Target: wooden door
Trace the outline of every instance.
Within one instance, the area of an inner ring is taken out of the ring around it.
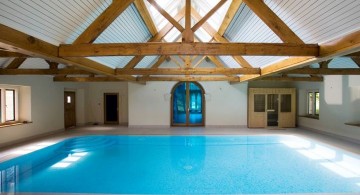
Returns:
[[[75,96],[75,92],[65,91],[64,94],[64,112],[65,128],[73,127],[76,126],[76,109]]]
[[[104,123],[107,124],[118,124],[119,122],[119,114],[118,110],[119,110],[118,94],[116,93],[105,93],[104,96]]]

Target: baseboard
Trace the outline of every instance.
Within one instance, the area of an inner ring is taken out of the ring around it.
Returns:
[[[298,126],[298,128],[302,128],[301,129],[310,131],[321,134],[329,136],[334,138],[341,139],[341,140],[351,142],[356,144],[360,144],[360,140],[348,137],[333,133],[324,131],[322,130],[312,128],[303,126]]]
[[[23,138],[8,142],[0,144],[0,149],[4,149],[9,147],[13,147],[19,144],[21,144],[35,140],[41,138],[52,135],[65,131],[65,129],[60,129],[58,130],[52,131],[50,132],[42,133],[35,135]]]

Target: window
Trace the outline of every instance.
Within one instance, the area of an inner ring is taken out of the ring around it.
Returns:
[[[282,94],[281,97],[281,112],[291,112],[291,94]]]
[[[319,116],[320,104],[320,95],[318,91],[308,91],[307,94],[307,113],[308,115],[313,117],[317,117]]]
[[[254,112],[265,112],[265,94],[255,94],[254,97]]]
[[[5,121],[15,121],[15,90],[11,89],[6,89],[5,92]]]

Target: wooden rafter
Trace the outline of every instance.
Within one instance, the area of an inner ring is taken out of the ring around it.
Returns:
[[[260,69],[258,68],[204,68],[194,68],[190,69],[174,68],[160,68],[156,69],[152,68],[138,68],[136,69],[126,70],[118,69],[116,70],[116,74],[121,75],[184,75],[188,74],[195,75],[220,75],[239,74],[260,74]]]
[[[86,58],[64,58],[58,57],[58,47],[56,46],[28,35],[19,31],[13,29],[4,25],[0,24],[0,42],[0,47],[13,52],[19,53],[30,56],[42,58],[50,61],[72,66],[76,66],[94,73],[97,73],[111,76],[115,76],[113,69],[101,64]],[[135,78],[131,78],[124,76],[129,80],[135,80]]]
[[[87,75],[92,74],[89,72],[84,70],[76,69],[65,68],[61,69],[0,69],[0,75]]]
[[[217,32],[216,31],[209,23],[205,22],[203,25],[204,30],[211,36],[213,37],[215,41],[224,43],[228,43],[229,41]],[[252,66],[241,56],[232,56],[236,62],[238,62],[242,67],[247,68],[252,68]],[[192,14],[195,19],[199,20],[201,17],[199,13],[194,9],[192,9]]]
[[[135,0],[134,3],[139,12],[143,19],[151,34],[154,36],[157,34],[157,30],[153,20],[152,19],[148,10],[145,5],[144,0]]]
[[[266,77],[261,79],[261,80],[268,81],[285,81],[289,82],[291,81],[296,82],[294,81],[299,82],[303,81],[306,82],[321,82],[323,81],[323,77],[291,77],[285,76],[283,77]]]
[[[320,68],[324,68],[322,69],[326,68],[324,69],[328,68],[329,63],[333,60],[331,59],[326,61],[320,62],[319,63]]]
[[[360,67],[360,58],[352,57],[351,59]]]
[[[112,4],[85,30],[74,42],[73,44],[90,43],[94,42],[99,35],[120,15],[134,0],[113,0]]]
[[[192,76],[184,77],[180,76],[174,77],[161,77],[152,76],[148,77],[138,77],[137,80],[138,82],[155,81],[228,81],[235,82],[240,78],[232,77],[217,76],[211,77],[212,76],[200,77],[196,77]],[[112,77],[54,77],[53,81],[58,82],[116,82],[123,81]],[[122,80],[125,81],[127,80]]]
[[[12,57],[21,57],[26,58],[24,57],[29,57],[29,56],[22,54],[19,53],[6,51],[0,50],[0,57],[5,57],[3,58]]]
[[[26,59],[27,58],[18,57],[20,58],[16,58],[12,60],[10,64],[5,68],[7,69],[18,69]]]
[[[304,43],[283,21],[267,6],[263,0],[243,0],[250,9],[268,26],[284,43],[296,43],[300,44]]]
[[[261,75],[256,76],[252,75],[250,76],[246,75],[240,78],[240,81],[248,81],[260,78],[271,74],[278,73],[282,71],[287,71],[287,70],[306,66],[323,61],[331,59],[337,56],[342,56],[350,54],[356,52],[360,50],[360,31],[356,31],[356,32],[349,34],[331,41],[321,44],[319,50],[320,56],[316,57],[297,57],[286,59],[268,66],[262,69]]]
[[[285,72],[288,74],[302,74],[321,75],[360,75],[360,68],[299,68],[301,69],[296,69]]]
[[[207,56],[204,56],[200,58],[192,67],[193,68],[195,68],[200,65],[202,61],[206,59]]]
[[[215,65],[217,68],[225,68],[226,66],[219,60],[218,59],[216,56],[207,56]],[[230,74],[224,74],[228,77],[236,77],[237,79],[237,81],[239,81],[239,77],[238,76],[234,76]]]
[[[153,38],[152,38],[147,42],[158,42],[163,39],[163,37],[167,35],[171,30],[173,27],[174,26],[170,23],[169,23],[163,27]],[[145,56],[135,56],[130,62],[124,66],[124,69],[131,69],[135,67]],[[182,8],[179,12],[174,18],[176,21],[180,21],[184,16],[184,9],[186,8]]]
[[[230,24],[236,13],[240,6],[242,2],[242,0],[232,0],[232,3],[230,5],[226,14],[218,31],[218,34],[221,36],[223,36],[226,30]]]
[[[54,77],[53,80],[55,82],[114,82],[129,81],[125,79],[120,79],[112,77]]]
[[[319,52],[318,44],[301,44],[279,43],[201,43],[197,42],[193,43],[151,43],[114,43],[84,44],[72,45],[68,44],[60,45],[59,50],[59,56],[64,57],[77,57],[100,56],[126,56],[149,55],[241,55],[264,56],[317,56]]]
[[[214,13],[223,5],[225,4],[227,0],[221,0],[218,4],[213,7],[207,14],[194,25],[194,26],[190,29],[194,32],[198,30]]]
[[[46,60],[45,61],[49,64],[49,68],[52,69],[58,69],[58,67],[59,63],[53,62]]]
[[[155,9],[159,11],[159,13],[163,15],[169,22],[181,32],[185,30],[184,29],[173,17],[162,8],[161,7],[155,0],[147,0]]]

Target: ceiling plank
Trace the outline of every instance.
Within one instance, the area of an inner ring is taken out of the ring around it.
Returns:
[[[126,9],[134,0],[113,0],[112,4],[98,17],[95,20],[74,42],[73,44],[91,43],[95,41],[98,36]]]
[[[139,68],[135,69],[126,70],[122,69],[118,69],[116,70],[116,74],[121,75],[188,75],[186,74],[193,75],[220,75],[239,74],[260,74],[260,69],[258,68],[204,68],[195,68],[191,69],[173,68],[156,68],[158,69],[150,68]]]
[[[0,41],[0,47],[10,51],[34,57],[42,58],[50,61],[71,66],[76,66],[94,73],[104,74],[105,75],[114,76],[114,69],[86,58],[64,58],[58,57],[58,47],[49,43],[28,35],[19,31],[13,29],[4,25],[0,24]]]
[[[213,7],[210,11],[191,28],[192,31],[194,32],[198,30],[214,13],[223,5],[225,4],[227,0],[221,0],[218,4]]]
[[[233,19],[242,2],[242,0],[232,0],[232,3],[231,3],[227,12],[220,27],[218,31],[218,34],[221,36],[223,36],[228,27]]]
[[[331,59],[337,56],[342,56],[350,54],[356,52],[360,50],[360,31],[357,31],[331,41],[324,43],[320,45],[320,56],[316,57],[297,57],[286,59],[268,66],[263,69],[261,75],[256,76],[252,75],[246,75],[240,78],[240,81],[248,81],[260,78],[264,76],[277,73],[291,69],[306,66],[323,61]]]
[[[157,4],[155,0],[147,0],[155,9],[159,11],[159,13],[160,13],[174,26],[181,32],[185,31],[184,30],[184,28],[169,14],[158,4]]]
[[[0,75],[64,75],[87,75],[91,73],[89,72],[84,70],[76,69],[62,68],[64,69],[0,69]]]
[[[77,57],[100,56],[126,56],[149,55],[241,55],[264,56],[317,56],[319,51],[318,45],[314,44],[300,44],[278,43],[202,43],[198,42],[192,43],[158,43],[112,43],[90,44],[80,44],[76,45],[66,44],[60,45],[59,50],[59,56],[64,57]]]
[[[157,34],[157,30],[153,20],[152,19],[148,10],[144,2],[144,0],[135,0],[134,3],[139,12],[143,19],[151,34],[154,36]]]
[[[320,75],[360,75],[360,68],[331,68],[333,69],[325,68],[299,68],[301,69],[296,69],[285,72],[288,74],[303,74]]]
[[[21,54],[19,53],[6,51],[0,50],[0,57],[8,58],[9,57],[31,57],[23,54]]]
[[[208,22],[205,22],[203,25],[204,30],[211,36],[213,37],[215,41],[224,43],[228,43],[229,41],[221,35],[218,33],[216,31]],[[236,62],[240,64],[239,65],[245,68],[252,68],[252,66],[241,56],[232,56]],[[194,9],[192,9],[192,14],[195,19],[199,20],[201,17],[199,13]]]
[[[290,81],[297,82],[323,82],[323,77],[289,77],[285,76],[287,77],[265,77],[260,80],[269,81],[281,81],[292,82]]]
[[[189,43],[195,42],[194,41],[194,33],[191,28],[191,0],[186,0],[185,7],[185,29],[182,33],[182,42]]]
[[[263,0],[243,0],[250,9],[268,26],[284,43],[296,43],[300,44],[304,43],[283,21],[267,6]]]
[[[7,65],[6,69],[18,69],[26,59],[27,58],[24,58],[20,57],[22,58],[17,58],[13,59],[9,65]]]

